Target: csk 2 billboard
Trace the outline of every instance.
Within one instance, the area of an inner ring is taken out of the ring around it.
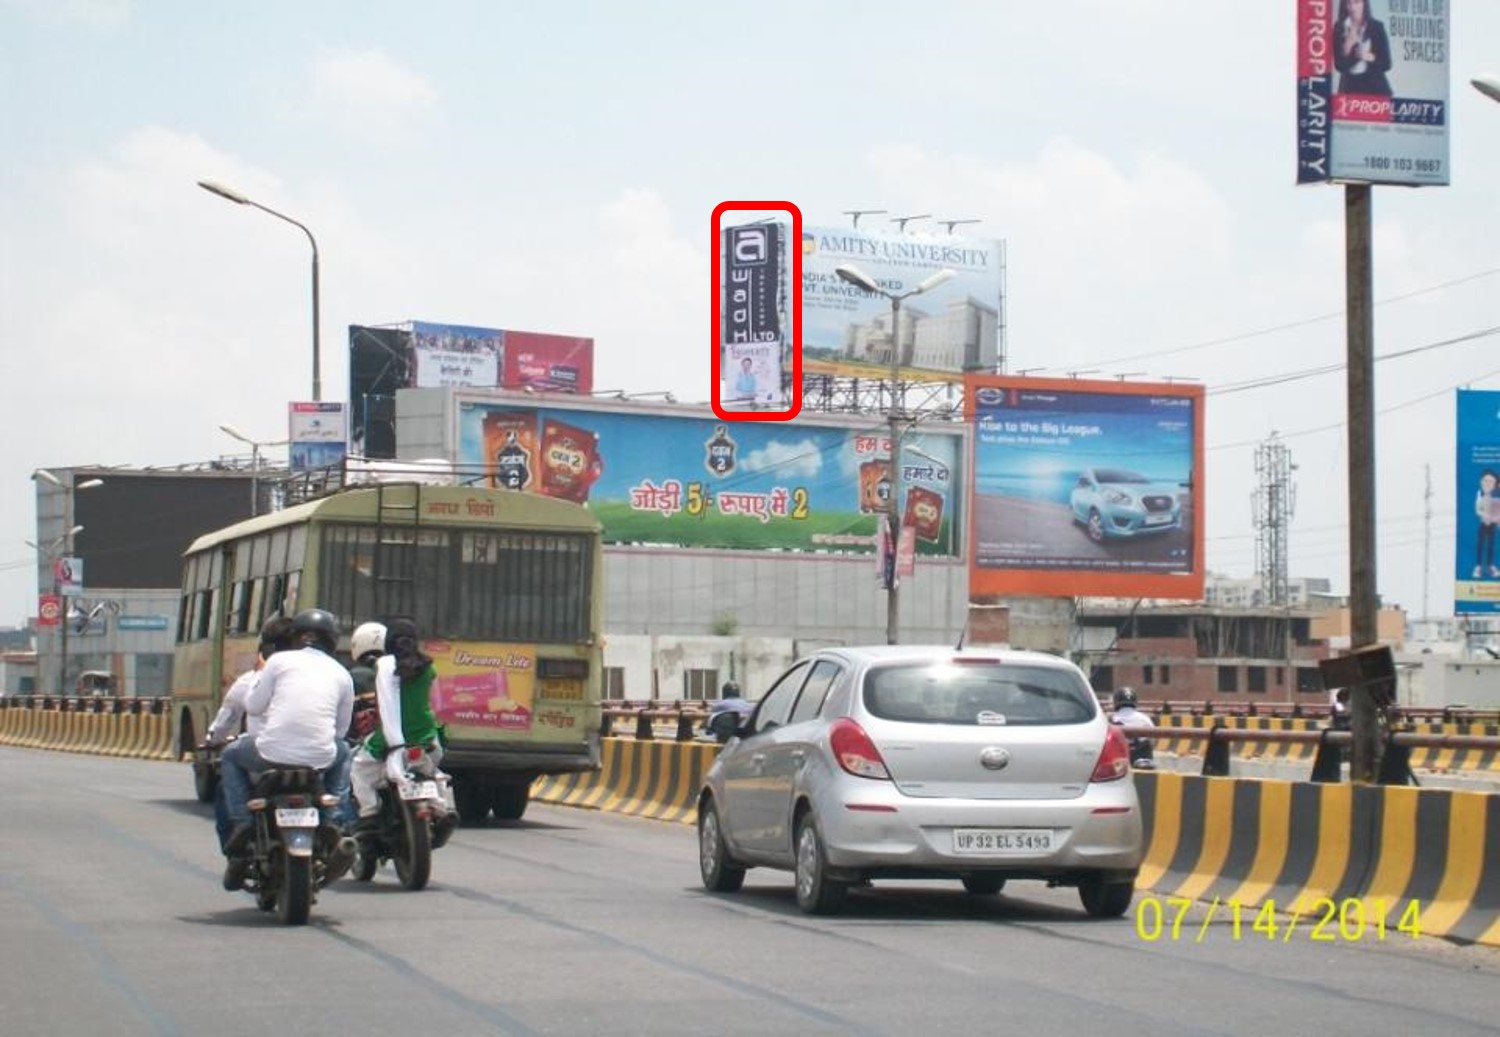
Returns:
[[[797,420],[772,424],[726,422],[687,407],[672,413],[622,406],[539,406],[516,399],[460,395],[456,400],[456,460],[460,470],[484,472],[491,485],[584,502],[602,523],[606,542],[671,546],[874,553],[892,490],[890,438],[881,422],[836,424]],[[900,512],[914,532],[917,555],[957,556],[962,509],[962,429],[912,432],[903,437]]]
[[[986,376],[966,378],[966,411],[974,425],[972,440],[973,503],[970,527],[970,594],[1202,598],[1204,577],[1203,466],[1203,389],[1199,386]]]

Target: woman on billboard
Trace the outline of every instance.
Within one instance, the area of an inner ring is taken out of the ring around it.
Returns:
[[[1384,24],[1370,16],[1370,0],[1340,0],[1335,29],[1335,66],[1341,74],[1338,87],[1338,93],[1392,96],[1392,89],[1386,74],[1392,66],[1389,42]]]

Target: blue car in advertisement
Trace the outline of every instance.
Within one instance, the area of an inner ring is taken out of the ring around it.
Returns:
[[[1086,468],[1079,476],[1069,497],[1074,520],[1084,526],[1091,540],[1102,543],[1112,538],[1123,538],[1178,529],[1181,522],[1181,505],[1178,485],[1171,483],[1156,482],[1139,473],[1119,468]]]

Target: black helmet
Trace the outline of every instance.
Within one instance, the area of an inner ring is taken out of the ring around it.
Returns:
[[[340,626],[337,617],[325,610],[314,608],[301,611],[295,615],[292,621],[292,635],[305,643],[312,642],[330,654],[335,651],[340,633]]]
[[[262,658],[267,658],[274,653],[291,647],[293,638],[292,621],[280,616],[276,616],[267,620],[261,629],[259,651]]]
[[[737,682],[732,680],[725,682],[721,689],[721,698],[725,699],[741,697],[741,689]]]
[[[1118,710],[1127,707],[1135,708],[1137,704],[1136,694],[1133,689],[1127,686],[1114,691],[1113,700],[1114,709]]]

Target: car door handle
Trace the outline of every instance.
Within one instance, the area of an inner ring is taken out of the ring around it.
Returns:
[[[765,753],[756,753],[751,755],[751,761],[752,765],[758,768],[763,766],[765,761]]]
[[[806,758],[806,752],[803,750],[794,750],[789,754],[792,760],[797,763],[801,763]]]

